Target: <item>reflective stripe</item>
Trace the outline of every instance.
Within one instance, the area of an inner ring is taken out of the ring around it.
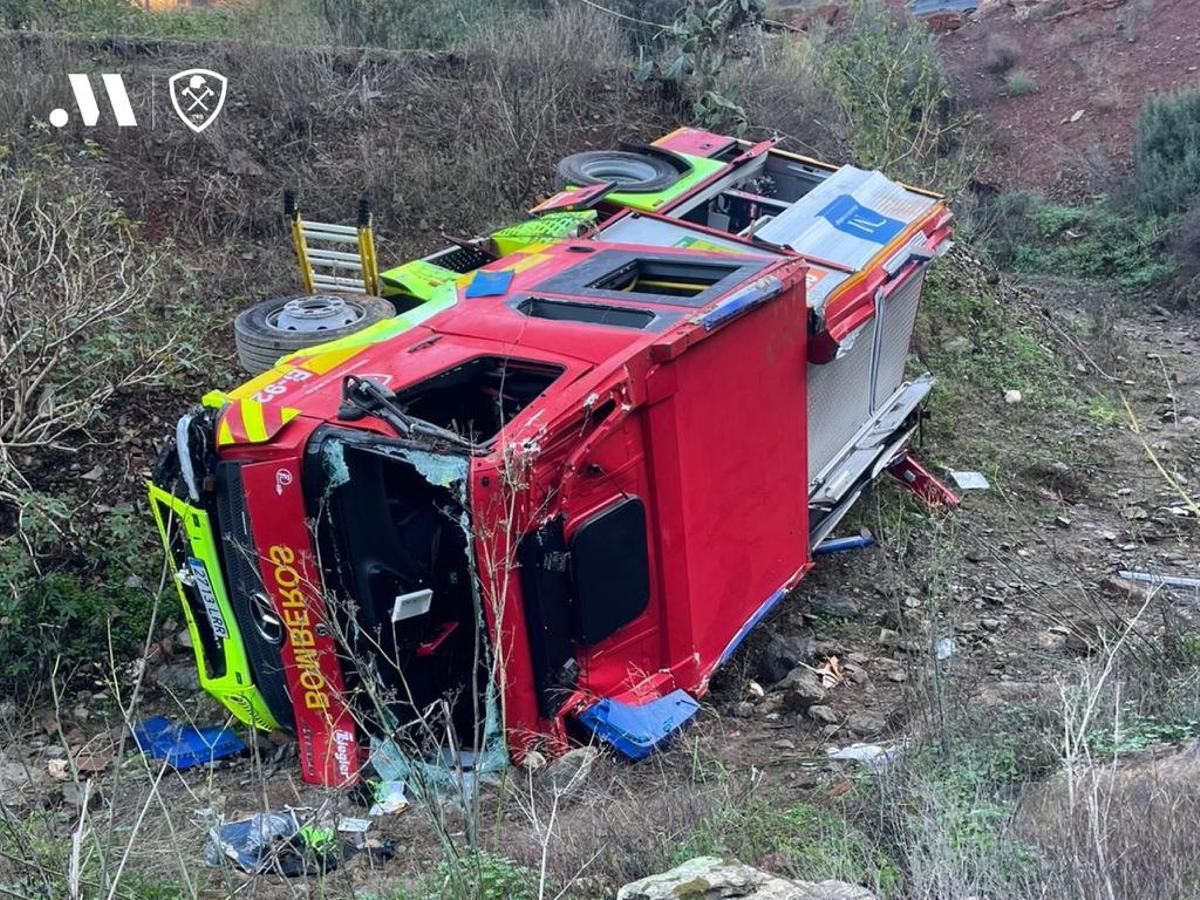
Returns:
[[[251,443],[260,443],[266,441],[270,435],[265,424],[264,409],[261,403],[253,400],[245,399],[240,402],[242,423],[242,429],[244,433],[244,441]]]

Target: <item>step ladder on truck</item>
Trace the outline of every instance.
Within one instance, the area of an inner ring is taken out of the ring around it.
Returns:
[[[233,327],[239,360],[246,370],[256,374],[272,369],[281,358],[310,346],[342,338],[395,315],[395,306],[381,297],[370,206],[366,197],[359,200],[357,222],[354,226],[306,220],[301,215],[296,192],[289,190],[284,194],[284,210],[288,222],[300,272],[304,294],[275,297],[252,306],[238,315]]]

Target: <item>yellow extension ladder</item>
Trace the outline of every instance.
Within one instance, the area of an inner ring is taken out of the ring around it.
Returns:
[[[359,200],[357,226],[350,226],[304,220],[300,215],[296,192],[288,190],[284,195],[284,209],[291,222],[292,237],[305,289],[308,294],[359,292],[379,296],[379,282],[369,202],[365,196]],[[345,245],[355,245],[355,252],[346,252]]]

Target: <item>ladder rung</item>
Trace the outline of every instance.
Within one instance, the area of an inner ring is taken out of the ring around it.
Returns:
[[[302,230],[306,232],[319,231],[323,231],[338,234],[357,235],[358,231],[356,227],[336,224],[308,221],[305,220],[301,222]]]
[[[330,288],[337,287],[344,287],[362,290],[363,284],[362,279],[355,279],[316,274],[313,275],[313,286]]]
[[[329,234],[315,234],[304,232],[303,236],[306,242],[313,241],[320,241],[332,243],[336,243],[358,245],[358,240],[357,236],[353,236]]]
[[[309,259],[313,261],[336,262],[336,261],[347,262],[357,265],[361,264],[361,255],[354,253],[347,253],[319,248],[308,250]]]
[[[325,262],[317,260],[310,260],[310,268],[314,274],[319,274],[316,269],[338,270],[354,272],[362,272],[362,266],[358,264],[334,261],[335,262]]]

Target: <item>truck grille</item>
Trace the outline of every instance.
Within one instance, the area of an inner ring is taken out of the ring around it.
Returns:
[[[220,551],[227,578],[231,606],[240,630],[245,651],[256,685],[277,721],[290,728],[294,720],[291,701],[287,689],[280,653],[281,628],[263,586],[258,566],[259,555],[250,530],[250,522],[245,503],[240,463],[222,462],[216,466],[217,498],[217,516],[220,532]]]

